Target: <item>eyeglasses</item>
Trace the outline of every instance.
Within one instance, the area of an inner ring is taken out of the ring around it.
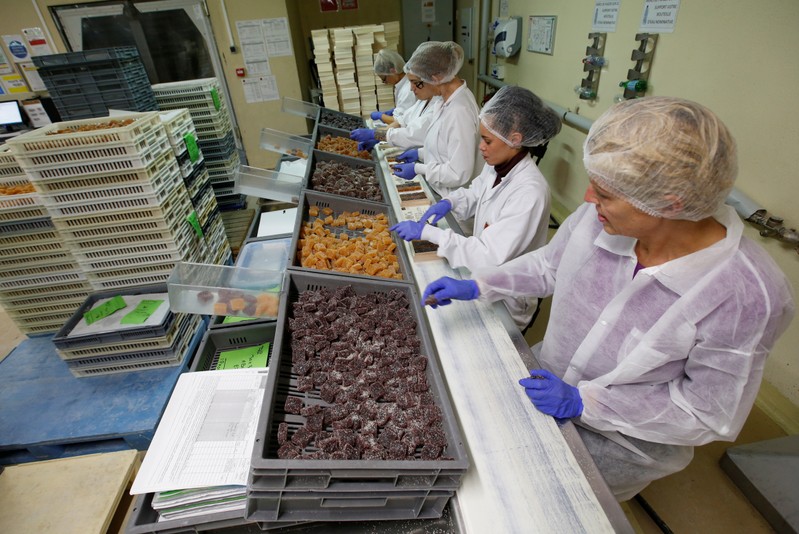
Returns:
[[[387,76],[385,75],[378,75],[379,79],[383,82],[381,83],[386,83],[387,79]]]
[[[419,81],[414,81],[412,82],[417,89],[419,89],[423,88],[425,84],[426,83],[421,80],[417,80]]]

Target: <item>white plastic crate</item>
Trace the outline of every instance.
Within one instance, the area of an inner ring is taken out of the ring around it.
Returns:
[[[161,175],[169,168],[176,167],[177,163],[171,153],[167,151],[161,154],[158,158],[145,168],[109,172],[107,171],[83,174],[66,178],[62,177],[38,179],[34,182],[37,190],[46,195],[54,195],[66,191],[83,191],[89,189],[105,188],[134,183],[148,183],[162,179]]]
[[[15,322],[18,328],[22,333],[30,335],[35,334],[53,333],[58,331],[63,325],[65,321],[71,317],[73,313],[64,313],[45,317],[41,317],[18,319]]]
[[[57,230],[51,225],[36,232],[15,234],[9,233],[0,233],[0,250],[4,251],[8,248],[13,248],[19,246],[25,246],[33,244],[58,243],[63,240]]]
[[[161,190],[148,194],[135,194],[136,187],[118,188],[119,196],[108,198],[102,198],[102,193],[95,191],[88,192],[82,195],[84,200],[67,204],[63,203],[54,203],[48,206],[48,210],[53,218],[87,215],[94,215],[102,213],[146,208],[150,207],[157,208],[162,206],[166,200],[176,191],[180,191],[187,197],[183,183],[173,182],[164,186]],[[91,196],[98,196],[94,201],[90,200]]]
[[[198,119],[198,122],[195,122],[195,130],[200,140],[211,139],[222,137],[232,130],[232,124],[229,116],[222,116],[215,119]]]
[[[1,297],[0,301],[5,309],[21,309],[37,307],[48,304],[75,303],[78,308],[91,293],[91,288],[87,282],[85,285],[75,285],[75,289],[60,293],[45,292],[42,296],[29,296],[14,298]]]
[[[0,166],[6,166],[17,165],[17,162],[15,156],[11,151],[9,145],[5,144],[0,146]]]
[[[78,263],[84,270],[95,274],[113,272],[120,269],[133,268],[154,264],[160,264],[164,262],[177,262],[186,258],[186,251],[173,249],[168,249],[163,251],[135,253],[127,256],[119,256],[112,258],[101,260],[90,260],[78,259]],[[143,250],[147,247],[130,247],[133,249],[137,248]]]
[[[74,303],[68,302],[66,303],[59,303],[24,309],[6,309],[6,311],[12,319],[24,319],[27,321],[34,321],[38,319],[42,319],[46,320],[55,315],[59,315],[65,313],[73,313],[79,308],[81,303]]]
[[[0,290],[0,300],[3,304],[16,305],[21,304],[22,301],[31,301],[37,299],[47,299],[49,302],[51,298],[55,301],[70,297],[79,293],[91,292],[92,288],[85,276],[80,277],[82,278],[71,281],[57,281],[53,284],[41,284],[37,286],[13,288]]]
[[[51,242],[31,242],[25,245],[11,246],[3,248],[3,257],[6,259],[12,258],[29,257],[65,252],[70,251],[64,242],[53,241]]]
[[[91,180],[77,180],[85,183],[86,187],[42,195],[43,202],[49,208],[54,208],[53,214],[57,215],[62,207],[86,204],[94,204],[106,201],[121,201],[146,197],[160,200],[169,195],[178,187],[184,187],[177,167],[173,160],[172,165],[164,167],[158,174],[148,181],[114,183],[113,179],[97,177]]]
[[[227,107],[223,98],[220,96],[218,100],[219,105],[218,109],[210,93],[194,93],[177,96],[157,96],[156,100],[159,108],[163,110],[183,109],[187,109],[192,113],[196,111],[227,111]]]
[[[0,218],[4,215],[20,213],[27,213],[32,209],[42,205],[42,201],[41,196],[36,192],[28,193],[9,195],[0,195]],[[26,216],[17,218],[30,218]]]
[[[45,153],[49,152],[118,144],[130,144],[153,131],[161,130],[164,134],[158,112],[147,112],[111,117],[102,117],[54,123],[10,139],[6,142],[17,157],[23,154]],[[124,126],[82,131],[81,129],[96,125],[109,124],[130,119],[130,124]],[[55,133],[61,131],[65,133]]]
[[[83,150],[74,150],[66,152],[56,152],[29,154],[18,154],[18,159],[22,168],[29,174],[33,171],[49,170],[55,167],[82,168],[88,165],[116,162],[120,163],[122,169],[141,168],[146,167],[155,161],[166,151],[171,151],[171,144],[162,129],[134,144],[105,145]],[[83,174],[82,172],[70,172],[65,176],[72,176]]]
[[[83,272],[74,272],[70,273],[64,273],[56,275],[51,275],[35,277],[29,277],[18,279],[4,278],[0,277],[0,289],[7,291],[11,291],[26,288],[35,288],[39,286],[50,286],[59,284],[86,280],[87,278]]]
[[[0,254],[0,276],[5,276],[8,272],[20,269],[62,264],[66,264],[71,262],[75,263],[75,258],[69,250],[66,250],[49,254],[45,254],[27,257],[8,257],[4,254]],[[77,270],[78,266],[74,265],[71,270]]]
[[[117,234],[109,234],[80,239],[67,239],[71,249],[77,249],[92,250],[104,248],[113,248],[128,244],[132,244],[153,243],[175,241],[175,235],[178,230],[170,228],[162,229],[157,228],[137,231],[131,227],[131,231]],[[131,225],[135,228],[139,225]],[[189,226],[187,222],[185,226]]]
[[[209,92],[215,88],[222,97],[221,86],[217,78],[210,77],[197,79],[163,83],[152,85],[153,92],[157,98],[160,96],[177,96],[187,94],[192,94],[200,92]]]
[[[168,267],[164,270],[148,272],[147,268],[119,270],[119,272],[97,273],[86,273],[93,290],[99,290],[118,289],[152,284],[165,283],[167,280],[175,263],[168,263]]]
[[[177,109],[160,112],[159,116],[172,146],[177,148],[179,147],[181,151],[185,149],[184,135],[193,134],[196,138],[196,132],[189,110],[185,108]]]
[[[27,178],[23,171],[21,174],[3,176],[0,168],[0,186],[7,188],[16,187],[20,187],[32,184]],[[1,192],[0,197],[4,196]],[[13,196],[11,195],[4,195],[7,196]]]

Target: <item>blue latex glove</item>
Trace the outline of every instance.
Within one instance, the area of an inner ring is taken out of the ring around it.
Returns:
[[[385,111],[384,114],[389,116],[393,116],[395,107],[394,109],[393,107],[392,109]]]
[[[448,213],[452,210],[452,205],[450,201],[446,199],[442,199],[442,200],[431,206],[423,215],[420,220],[421,221],[427,222],[429,218],[435,216],[431,223],[431,224],[435,224]]]
[[[370,140],[372,141],[368,141],[360,142],[358,144],[358,151],[360,151],[364,150],[368,152],[370,152],[378,142],[377,140]]]
[[[359,142],[364,142],[371,141],[375,140],[375,134],[374,130],[366,128],[361,128],[353,130],[350,134],[350,138]]]
[[[383,112],[379,111],[373,111],[370,116],[372,120],[381,120]]]
[[[401,154],[397,157],[397,161],[404,162],[415,162],[419,160],[418,152],[418,148],[412,148],[406,150]]]
[[[404,179],[409,180],[413,179],[416,175],[415,168],[415,163],[402,163],[400,164],[395,164],[393,167],[393,174],[399,177]]]
[[[452,299],[461,300],[471,300],[476,299],[479,295],[479,290],[477,284],[474,280],[459,280],[449,277],[443,277],[431,283],[425,288],[422,298],[422,306],[429,305],[433,308],[450,304]],[[431,301],[435,298],[435,302]]]
[[[583,404],[578,389],[568,384],[547,370],[541,369],[530,370],[531,377],[519,380],[519,384],[525,388],[525,392],[539,411],[559,419],[566,419],[579,416],[583,410]]]
[[[408,241],[417,240],[421,239],[422,232],[425,225],[423,221],[418,222],[409,220],[396,224],[390,228],[391,231],[395,231],[403,240]]]

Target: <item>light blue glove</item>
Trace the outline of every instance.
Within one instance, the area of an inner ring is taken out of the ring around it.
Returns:
[[[371,141],[375,140],[375,134],[374,130],[366,128],[361,128],[353,130],[350,134],[350,138],[359,142],[364,142]]]
[[[389,116],[393,116],[395,107],[394,109],[393,107],[392,109],[385,111],[384,114]]]
[[[376,139],[374,140],[366,141],[358,143],[358,151],[365,151],[370,152],[378,142]]]
[[[459,280],[449,277],[442,277],[429,284],[425,289],[422,298],[422,306],[430,305],[433,308],[450,304],[452,299],[461,300],[472,300],[478,298],[479,294],[479,289],[475,280]]]
[[[419,160],[418,152],[418,148],[412,148],[406,150],[401,154],[397,157],[397,161],[406,162],[415,162]]]
[[[373,111],[370,116],[372,120],[381,120],[383,112],[379,111]]]
[[[421,221],[427,222],[430,217],[435,216],[431,223],[435,225],[438,221],[451,211],[452,205],[450,201],[446,199],[442,199],[442,200],[431,206],[423,215],[420,220]]]
[[[416,175],[415,168],[415,163],[401,163],[393,166],[393,174],[399,177],[404,179],[409,180],[413,179]]]
[[[409,220],[394,225],[389,230],[394,231],[404,240],[407,241],[417,240],[421,239],[422,232],[425,225],[423,221],[418,222]]]
[[[531,377],[520,379],[518,383],[525,388],[525,392],[539,411],[559,419],[567,419],[579,416],[583,410],[583,404],[578,389],[568,384],[547,370],[541,369],[530,370]]]

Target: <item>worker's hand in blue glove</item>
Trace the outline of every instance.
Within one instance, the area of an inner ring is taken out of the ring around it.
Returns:
[[[430,224],[435,224],[448,213],[452,210],[452,205],[450,201],[446,199],[442,199],[442,200],[431,206],[424,214],[420,220],[421,221],[427,222],[430,217],[434,217]]]
[[[370,152],[378,142],[375,138],[374,140],[359,142],[358,145],[358,151],[365,151]]]
[[[525,388],[525,392],[539,411],[559,419],[567,419],[579,416],[583,410],[583,404],[578,389],[568,384],[547,370],[541,369],[530,370],[530,377],[519,380],[519,384]]]
[[[415,163],[402,163],[400,164],[395,164],[393,167],[393,174],[399,177],[404,179],[409,180],[413,179],[416,175],[415,168]]]
[[[417,240],[421,239],[422,232],[425,225],[422,221],[418,222],[409,220],[396,224],[389,229],[395,232],[404,240],[407,241]]]
[[[392,109],[385,111],[384,114],[389,116],[393,116],[395,107],[394,109],[393,107]]]
[[[371,141],[375,140],[375,134],[374,130],[366,128],[361,128],[353,130],[350,134],[350,138],[359,142],[364,142]]]
[[[372,120],[381,120],[383,112],[379,111],[373,111],[370,116]]]
[[[406,150],[397,157],[397,161],[404,162],[415,162],[419,160],[418,152],[418,148],[412,148]]]
[[[425,289],[422,298],[422,302],[423,306],[430,305],[433,309],[440,305],[449,305],[453,299],[460,300],[472,300],[478,298],[479,294],[479,290],[477,284],[474,280],[459,280],[449,277],[443,277],[430,283]]]

